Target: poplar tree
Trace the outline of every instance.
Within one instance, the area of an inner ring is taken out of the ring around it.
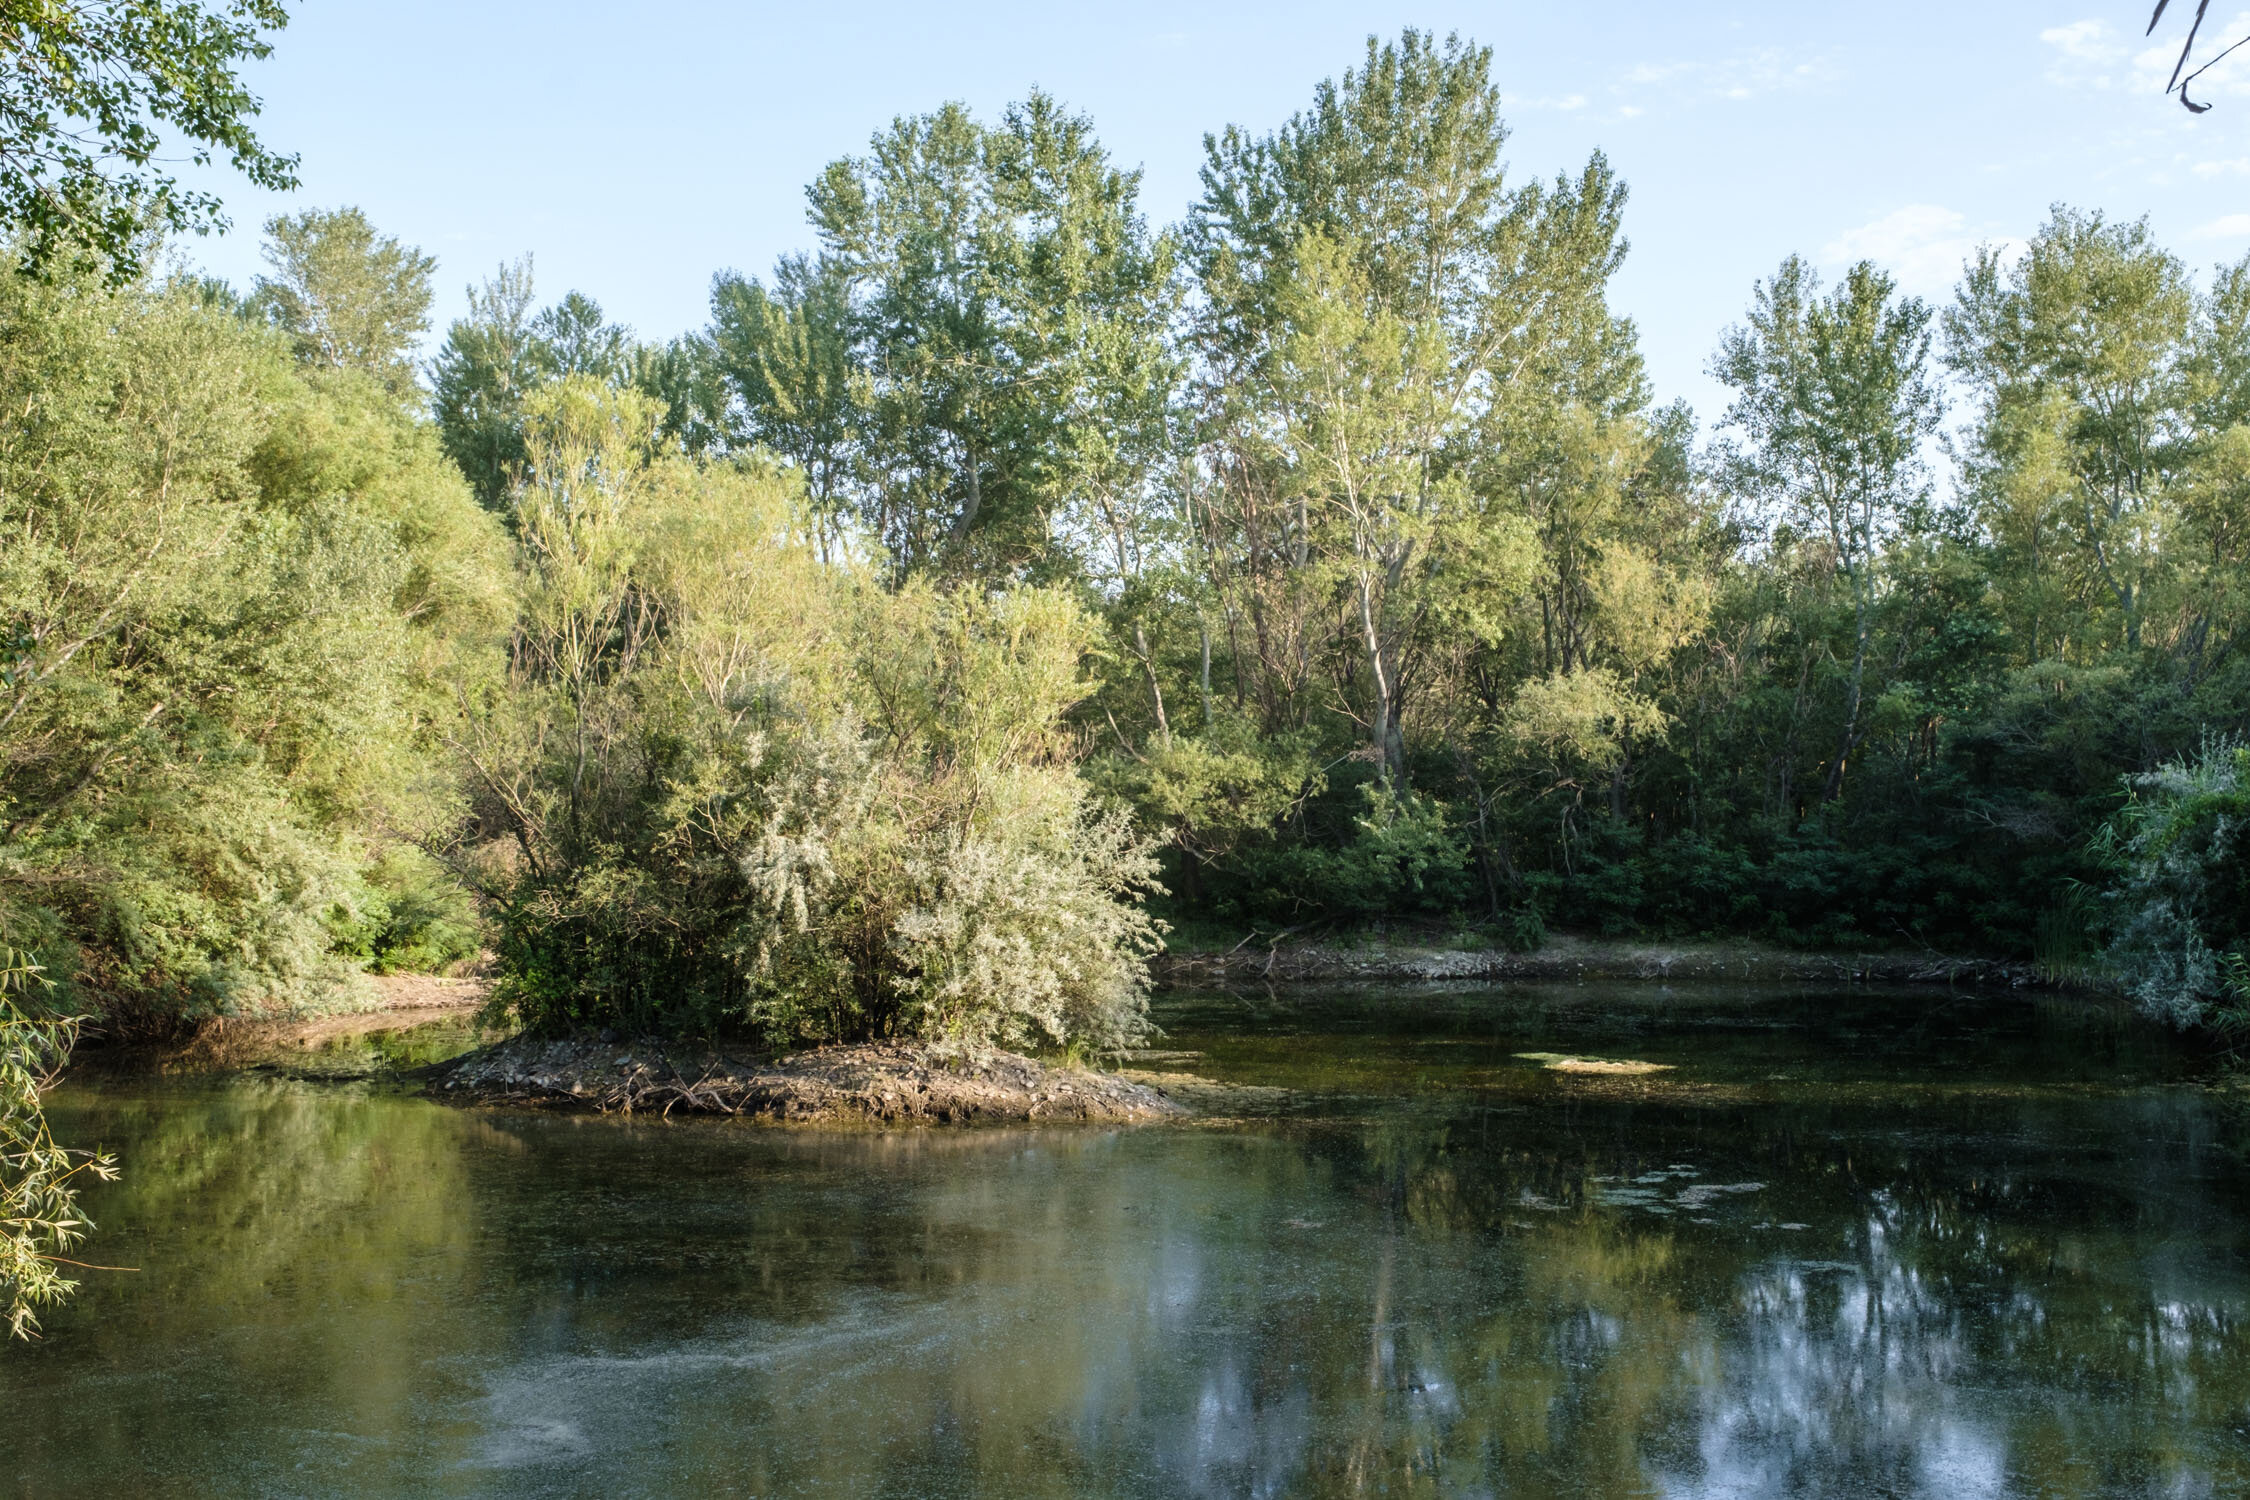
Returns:
[[[1928,492],[1922,448],[1942,417],[1941,399],[1929,375],[1931,311],[1919,299],[1898,297],[1891,277],[1864,261],[1852,266],[1834,291],[1823,298],[1817,276],[1800,258],[1789,257],[1772,278],[1756,287],[1748,320],[1725,335],[1711,371],[1737,393],[1725,417],[1740,439],[1728,455],[1730,476],[1744,497],[1811,530],[1825,541],[1850,591],[1853,613],[1852,653],[1839,739],[1827,769],[1819,801],[1834,801],[1863,733],[1863,699],[1882,549]]]
[[[287,334],[300,361],[317,368],[364,370],[401,396],[414,389],[413,349],[427,328],[435,259],[378,232],[359,208],[346,207],[279,216],[267,222],[264,258],[272,273],[256,281],[253,302]]]

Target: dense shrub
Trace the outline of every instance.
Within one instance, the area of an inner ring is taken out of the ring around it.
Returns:
[[[2113,866],[2106,913],[2113,932],[2106,961],[2145,1013],[2177,1024],[2240,1023],[2250,1007],[2250,866],[2242,839],[2250,820],[2250,749],[2226,739],[2208,740],[2197,755],[2130,778],[2131,798],[2109,827],[2105,846]]]
[[[813,557],[790,484],[767,473],[648,453],[649,413],[635,396],[573,380],[535,400],[516,518],[524,563],[510,679],[480,704],[464,751],[478,783],[479,866],[498,916],[502,1003],[534,1028],[613,1027],[755,1034],[780,1044],[906,1034],[969,1046],[1127,1042],[1144,1030],[1144,965],[1157,931],[1139,903],[1155,879],[1151,850],[1078,779],[1062,714],[1080,695],[1089,621],[1065,594],[1028,588],[1000,594],[911,583],[892,592]]]
[[[113,292],[89,282],[0,283],[0,591],[0,940],[34,951],[73,1008],[118,1024],[160,1025],[194,1014],[352,1004],[363,953],[337,952],[336,914],[363,911],[402,842],[455,816],[435,725],[502,619],[503,541],[420,423],[368,375],[299,370],[277,338],[198,285],[135,283]]]

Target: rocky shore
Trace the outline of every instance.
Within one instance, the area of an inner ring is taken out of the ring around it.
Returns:
[[[821,1048],[781,1058],[759,1058],[654,1043],[516,1038],[473,1051],[427,1070],[428,1092],[447,1102],[526,1104],[607,1112],[702,1113],[778,1120],[882,1123],[1143,1122],[1180,1118],[1188,1112],[1157,1087],[1094,1071],[1052,1066],[1007,1052],[966,1060],[912,1044],[869,1044]]]

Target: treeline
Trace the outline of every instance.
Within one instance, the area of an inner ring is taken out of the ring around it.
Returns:
[[[496,948],[510,1002],[527,1021],[756,1030],[785,1039],[909,1031],[971,1041],[1117,1042],[1135,1035],[1154,928],[1137,901],[1155,874],[1147,842],[1078,778],[1064,713],[1083,698],[1096,624],[1066,589],[878,585],[860,564],[819,558],[799,485],[769,460],[694,458],[661,437],[661,411],[634,387],[557,363],[514,409],[507,488],[482,506],[429,420],[403,357],[427,313],[429,265],[345,211],[276,222],[268,277],[246,298],[186,276],[106,288],[96,276],[1,282],[0,597],[8,630],[0,704],[0,953],[41,978],[45,1002],[140,1029],[213,1013],[349,1004],[364,969],[433,969]]]
[[[2198,281],[2140,225],[2059,208],[2022,255],[1980,254],[1941,309],[1860,264],[1829,285],[1795,259],[1758,284],[1711,366],[1733,395],[1711,433],[1655,396],[1607,286],[1624,256],[1624,188],[1600,156],[1554,180],[1513,178],[1486,50],[1412,34],[1380,45],[1278,130],[1209,137],[1200,198],[1180,226],[1154,228],[1084,118],[1039,95],[986,124],[956,106],[899,121],[807,190],[814,247],[758,278],[722,272],[703,331],[650,346],[576,292],[542,308],[527,259],[481,285],[416,384],[432,264],[344,210],[272,225],[273,273],[246,298],[194,279],[12,283],[0,333],[0,629],[0,936],[115,1016],[309,1000],[367,966],[436,964],[491,946],[509,1003],[534,1024],[748,1029],[790,1040],[907,1031],[979,1040],[1112,1043],[1135,1033],[1158,913],[1186,938],[1408,921],[1530,946],[1547,930],[1978,950],[2080,971],[2105,961],[2157,1012],[2196,1022],[2240,1008],[2250,895],[2235,840],[2250,783],[2236,747],[2250,704],[2238,638],[2250,600],[2250,261]]]

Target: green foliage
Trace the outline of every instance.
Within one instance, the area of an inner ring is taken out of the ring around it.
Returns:
[[[2196,755],[2129,778],[2130,799],[2108,827],[2103,847],[2113,866],[2108,964],[2145,1012],[2183,1026],[2237,1020],[2250,1004],[2241,984],[2245,951],[2250,951],[2250,861],[2243,846],[2244,825],[2250,822],[2250,750],[2229,740],[2208,740]]]
[[[504,264],[492,279],[468,289],[469,317],[454,321],[432,366],[434,415],[445,451],[466,476],[481,503],[496,510],[505,506],[507,491],[524,458],[521,426],[523,402],[551,374],[552,358],[533,329],[531,261],[528,256],[515,264]]]
[[[2033,932],[2032,955],[2044,976],[2054,983],[2077,982],[2089,976],[2100,950],[2096,930],[2098,911],[2092,899],[2079,886],[2066,887],[2049,906],[2039,913]]]
[[[27,933],[75,1008],[117,1025],[163,1025],[185,1015],[353,1004],[357,965],[332,949],[331,913],[357,908],[366,867],[397,842],[448,823],[455,805],[435,730],[506,618],[503,542],[418,423],[370,373],[294,364],[280,338],[186,285],[17,280],[0,285],[0,393],[19,417],[0,442],[0,630],[10,644],[0,687],[0,924]]]
[[[413,845],[390,847],[365,871],[348,907],[337,908],[330,922],[332,949],[379,974],[399,972],[441,973],[477,956],[484,935],[481,915],[472,896],[446,867]]]
[[[527,258],[477,288],[434,362],[430,418],[403,409],[405,346],[426,312],[428,263],[347,211],[275,221],[274,276],[250,308],[214,285],[21,281],[1,292],[0,561],[0,918],[105,1017],[339,1002],[361,968],[459,962],[489,916],[508,1008],[535,1026],[753,1032],[777,1043],[901,1033],[981,1044],[1107,1045],[1138,1030],[1152,903],[1196,929],[1420,919],[1528,948],[1555,929],[1994,951],[2077,972],[2098,940],[2152,1011],[2187,1023],[2224,1017],[2249,958],[2234,910],[2230,771],[2196,747],[2250,719],[2250,259],[2197,284],[2142,226],[2059,208],[2018,260],[1981,255],[1938,314],[1863,264],[1826,290],[1796,257],[1761,285],[1713,365],[1732,391],[1724,441],[1699,451],[1693,414],[1652,404],[1633,329],[1607,302],[1624,253],[1625,188],[1600,155],[1550,181],[1511,178],[1489,50],[1412,31],[1368,50],[1276,130],[1210,136],[1201,198],[1177,234],[1154,232],[1086,119],[1037,94],[985,124],[956,104],[899,120],[811,185],[812,252],[714,281],[709,327],[658,348],[575,292],[539,309]],[[1967,408],[1945,491],[1924,461],[1940,416],[1931,327]]]
[[[470,482],[480,503],[504,514],[527,457],[525,427],[529,402],[545,386],[576,375],[615,387],[635,389],[656,399],[661,408],[643,415],[666,439],[699,448],[710,445],[705,429],[707,380],[699,347],[681,343],[662,350],[637,343],[628,328],[606,322],[599,304],[576,290],[535,314],[531,258],[527,255],[468,291],[469,315],[454,322],[432,366],[432,409],[440,444]]]
[[[26,272],[83,272],[96,263],[114,286],[138,276],[152,231],[204,231],[228,225],[215,194],[183,188],[160,169],[168,126],[190,143],[186,157],[201,167],[221,153],[254,184],[273,192],[296,187],[296,158],[277,155],[260,143],[249,123],[260,107],[236,74],[242,63],[270,55],[263,33],[282,29],[288,17],[280,0],[230,0],[218,6],[190,0],[39,0],[0,12],[0,49],[9,60],[0,74],[0,221],[16,231],[16,260]]]
[[[1860,743],[1880,551],[1925,496],[1922,447],[1939,426],[1943,406],[1928,373],[1930,312],[1918,299],[1894,300],[1894,283],[1869,262],[1857,263],[1829,298],[1818,297],[1818,277],[1795,256],[1756,291],[1749,323],[1728,333],[1712,370],[1737,392],[1726,419],[1744,441],[1725,455],[1731,485],[1748,501],[1788,517],[1827,547],[1853,598],[1853,646],[1841,735],[1824,778],[1821,802],[1834,801]]]
[[[298,360],[316,368],[365,370],[401,396],[414,389],[410,355],[418,335],[427,330],[434,259],[377,233],[360,209],[348,207],[333,211],[310,210],[269,220],[265,258],[273,274],[257,281],[252,303],[288,335]]]
[[[804,474],[827,546],[856,529],[882,549],[896,576],[933,567],[997,579],[1065,570],[1057,536],[1095,537],[1125,507],[1148,465],[1162,462],[1166,402],[1178,370],[1164,335],[1177,297],[1170,242],[1150,235],[1137,210],[1138,175],[1113,167],[1085,118],[1036,93],[987,127],[957,104],[899,121],[871,141],[868,156],[834,161],[808,189],[819,258],[785,258],[769,287],[728,272],[715,282],[708,354],[717,381],[707,398],[725,405],[709,424],[735,445],[763,442]]]
[[[64,1301],[78,1285],[61,1268],[75,1263],[65,1256],[93,1226],[78,1214],[76,1181],[83,1174],[110,1181],[117,1175],[109,1156],[60,1147],[51,1137],[42,1107],[41,1092],[66,1060],[76,1037],[77,1021],[27,1010],[28,997],[47,983],[40,966],[22,952],[0,944],[0,1313],[16,1339],[36,1337],[39,1309]]]
[[[469,853],[499,914],[500,1001],[528,1025],[757,1034],[775,1045],[904,1034],[966,1046],[1127,1042],[1144,1030],[1144,965],[1157,931],[1138,903],[1156,873],[1150,852],[1119,812],[1096,803],[1075,773],[1060,715],[1080,697],[1089,621],[1066,595],[1037,589],[990,595],[914,582],[894,592],[816,559],[800,493],[779,477],[649,451],[646,398],[576,376],[535,397],[527,417],[529,465],[516,501],[523,597],[508,680],[478,707],[464,750],[478,784],[477,825],[495,837]]]

